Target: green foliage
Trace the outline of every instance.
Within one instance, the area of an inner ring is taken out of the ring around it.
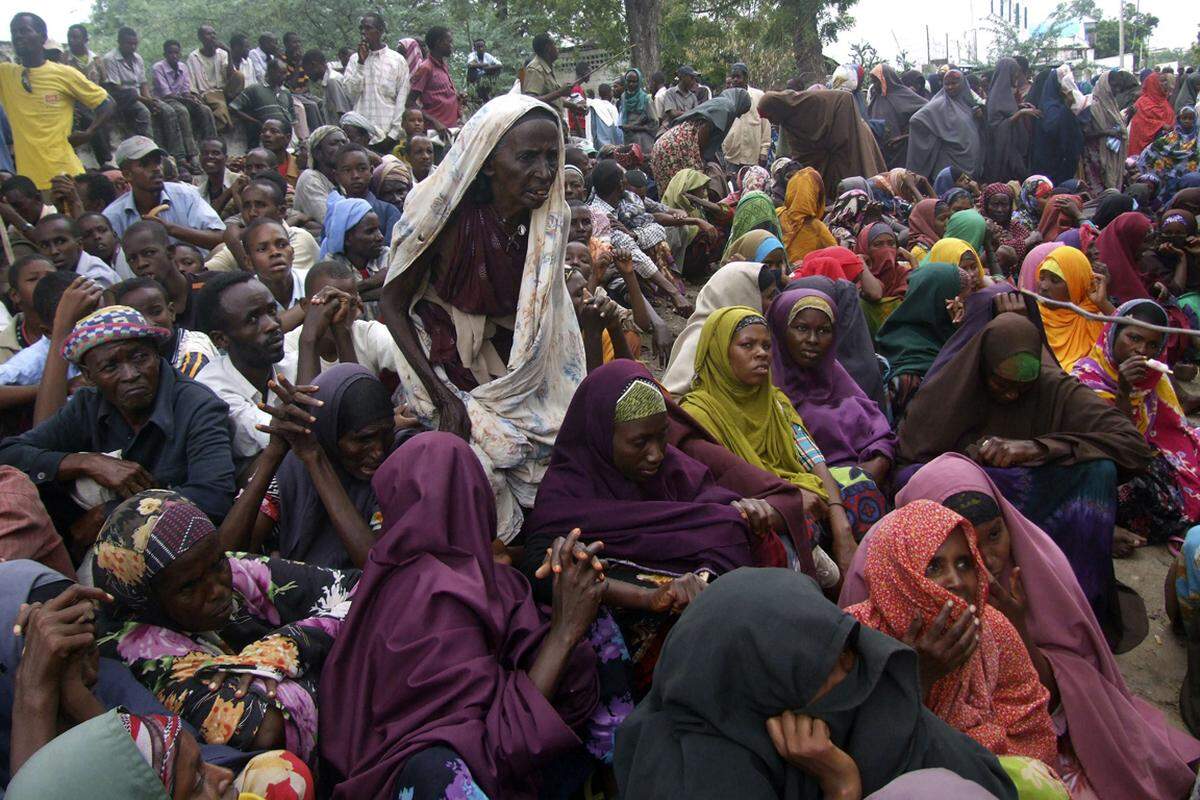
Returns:
[[[1159,21],[1157,17],[1147,13],[1138,13],[1133,3],[1125,3],[1123,7],[1125,22],[1125,52],[1135,54],[1135,59],[1147,52],[1150,38]],[[1102,19],[1097,23],[1094,44],[1097,59],[1119,55],[1119,22],[1114,19]]]
[[[863,66],[864,70],[868,72],[883,60],[874,46],[866,42],[860,42],[850,45],[850,58],[851,62],[859,64]]]
[[[1027,33],[1015,23],[995,15],[989,17],[986,26],[992,35],[988,55],[991,67],[1002,57],[1011,56],[1023,56],[1035,65],[1048,63],[1054,60],[1056,51],[1056,43],[1061,33],[1066,28],[1067,17],[1056,11],[1046,23]]]

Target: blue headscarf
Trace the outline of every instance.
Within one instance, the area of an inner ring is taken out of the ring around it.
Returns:
[[[776,236],[770,236],[762,241],[755,252],[754,261],[763,262],[765,257],[776,250],[786,250],[781,241]]]
[[[346,198],[337,192],[331,192],[327,199],[327,211],[324,223],[325,236],[321,243],[320,254],[321,259],[344,252],[346,232],[359,222],[365,215],[373,210],[371,205],[367,200],[360,198]]]

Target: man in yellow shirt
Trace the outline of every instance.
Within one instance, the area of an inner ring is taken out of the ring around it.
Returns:
[[[35,14],[23,11],[13,17],[10,26],[13,45],[19,64],[0,63],[0,102],[8,114],[13,134],[15,156],[18,172],[31,178],[40,190],[50,190],[52,177],[60,174],[75,175],[83,172],[83,167],[73,147],[86,142],[109,119],[115,108],[106,91],[72,67],[47,60],[44,49],[47,38],[45,22]],[[93,120],[86,130],[71,132],[75,101],[95,111]]]

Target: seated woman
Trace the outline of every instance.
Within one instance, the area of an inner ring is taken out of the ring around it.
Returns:
[[[553,606],[548,623],[535,604],[524,576],[493,557],[497,518],[493,491],[473,449],[456,436],[433,432],[416,436],[391,454],[373,480],[383,517],[383,534],[373,549],[341,637],[328,657],[322,680],[321,750],[335,798],[534,797],[547,769],[554,766],[559,784],[586,740],[589,756],[610,761],[613,734],[633,705],[628,694],[612,688],[625,666],[610,618],[596,619],[606,581],[599,561],[591,557],[601,546],[578,546],[578,532],[553,541]]]
[[[167,707],[174,708],[199,731],[200,741],[248,751],[283,746],[306,761],[314,760],[317,730],[316,688],[322,664],[340,629],[358,578],[358,571],[338,571],[272,558],[243,558],[225,555],[213,524],[195,505],[173,491],[147,490],[124,501],[110,515],[98,537],[93,575],[97,586],[115,598],[112,608],[105,608],[105,627],[112,633],[102,641],[105,654],[124,661]]]
[[[411,166],[406,162],[394,156],[384,156],[380,164],[373,169],[370,185],[370,192],[383,202],[388,203],[402,210],[408,193],[411,189],[414,182]]]
[[[1200,432],[1189,423],[1168,377],[1148,364],[1148,360],[1161,358],[1166,345],[1164,334],[1132,325],[1120,325],[1106,322],[1089,355],[1075,363],[1072,374],[1129,418],[1157,453],[1147,471],[1118,486],[1117,524],[1144,540],[1160,543],[1173,536],[1180,536],[1200,520]],[[1170,324],[1165,310],[1151,299],[1131,300],[1117,309],[1115,315],[1161,326]]]
[[[1152,204],[1153,209],[1161,209],[1182,187],[1183,176],[1196,172],[1200,165],[1200,150],[1197,145],[1197,113],[1193,106],[1185,106],[1178,111],[1175,124],[1172,129],[1158,136],[1144,148],[1137,160],[1137,171],[1142,174],[1151,173],[1158,177],[1160,182],[1158,192]]]
[[[1031,175],[1022,182],[1019,194],[1016,215],[1017,221],[1032,231],[1037,229],[1054,186],[1053,182],[1047,177],[1043,175]]]
[[[669,360],[661,381],[662,385],[674,396],[679,397],[690,390],[695,376],[695,358],[702,331],[708,319],[719,310],[731,306],[747,306],[765,311],[779,291],[779,283],[773,270],[766,263],[742,262],[728,264],[717,271],[698,292],[694,311],[672,346]]]
[[[1199,231],[1196,216],[1184,209],[1168,209],[1161,214],[1153,250],[1143,256],[1152,280],[1163,283],[1173,296],[1179,298],[1179,302],[1191,315],[1200,315],[1200,240],[1197,236]]]
[[[129,800],[133,798],[165,798],[191,800],[218,797],[239,797],[243,800],[314,800],[317,796],[313,775],[305,764],[287,751],[265,752],[253,757],[236,777],[232,771],[209,761],[192,733],[178,715],[166,714],[138,714],[115,708],[94,717],[45,743],[30,756],[9,786],[6,797],[12,800],[34,800],[47,797],[87,797],[96,800]]]
[[[924,380],[929,380],[938,372],[996,316],[1001,313],[1014,312],[1024,315],[1040,330],[1041,320],[1038,303],[1034,298],[1019,294],[1014,286],[1006,281],[1001,281],[969,294],[963,302],[962,320],[951,337],[942,347],[933,363],[925,373]]]
[[[1113,314],[1114,309],[1107,295],[1108,276],[1094,273],[1086,255],[1075,247],[1061,246],[1050,251],[1037,267],[1039,296],[1061,302],[1070,302],[1091,313]],[[1048,344],[1062,369],[1069,372],[1077,361],[1088,354],[1101,332],[1102,323],[1088,319],[1067,308],[1056,308],[1043,304],[1039,304],[1043,327]]]
[[[719,580],[696,600],[670,633],[661,655],[653,689],[629,717],[618,738],[615,767],[622,797],[637,800],[664,798],[772,800],[785,797],[871,797],[898,778],[915,787],[902,797],[1016,800],[1017,792],[994,755],[935,716],[923,705],[916,666],[909,651],[897,641],[859,623],[824,599],[810,580],[783,570],[739,570]],[[947,793],[928,771],[932,767],[963,779]],[[809,731],[820,744],[818,751],[804,748]]]
[[[987,221],[981,213],[973,208],[956,211],[949,218],[942,238],[949,238],[958,239],[966,242],[975,250],[977,254],[983,251],[988,228]]]
[[[1048,709],[1049,695],[1015,627],[1001,612],[989,604],[988,573],[978,547],[975,528],[964,517],[929,499],[910,501],[884,518],[873,532],[859,567],[863,599],[845,609],[863,624],[899,640],[913,643],[920,655],[929,639],[951,640],[943,658],[919,657],[920,686],[925,704],[935,715],[999,756],[1022,757],[1050,766],[1058,764],[1055,731]],[[1001,761],[1020,789],[1022,769],[1011,762]]]
[[[973,289],[981,288],[991,282],[980,251],[964,240],[947,236],[937,242],[926,257],[928,263],[936,263],[947,264],[959,267],[971,281]]]
[[[999,265],[1003,274],[1010,275],[1021,263],[1029,249],[1037,241],[1030,229],[1025,226],[1015,214],[1016,195],[1012,187],[1005,183],[991,183],[984,188],[980,201],[980,208],[987,221],[995,226],[995,244],[997,248],[997,260],[1004,262]],[[1012,253],[1003,252],[1002,248],[1009,248]]]
[[[1102,228],[1096,241],[1096,247],[1099,258],[1108,269],[1109,283],[1108,287],[1115,300],[1122,303],[1139,298],[1149,298],[1151,292],[1161,295],[1166,286],[1159,288],[1148,274],[1143,271],[1142,258],[1152,251],[1154,242],[1153,224],[1149,218],[1139,212],[1129,211],[1120,214]]]
[[[861,307],[858,291],[852,282],[837,280],[821,275],[813,275],[795,279],[786,285],[788,289],[815,289],[834,300],[837,359],[865,394],[882,409],[887,409],[887,400],[881,364],[876,355],[866,319]]]
[[[325,220],[325,235],[321,242],[320,260],[332,259],[343,261],[354,268],[362,280],[359,285],[360,295],[366,293],[368,300],[378,299],[379,287],[386,272],[386,241],[380,225],[380,220],[367,201],[361,198],[344,198],[333,192],[329,197],[329,204]]]
[[[1082,203],[1079,197],[1075,195],[1060,193],[1061,189],[1054,189],[1047,200],[1040,219],[1037,223],[1037,230],[1042,241],[1052,241],[1065,232],[1079,226],[1082,219]]]
[[[721,259],[723,264],[737,259],[731,256],[732,247],[747,234],[758,230],[766,231],[783,242],[784,236],[774,202],[766,192],[758,190],[743,192],[737,203],[730,229],[728,242]]]
[[[787,270],[785,268],[788,264],[786,251],[780,239],[768,231],[759,229],[750,231],[732,242],[722,265],[740,262],[755,262],[767,265],[782,278]]]
[[[650,158],[654,178],[660,187],[668,187],[678,170],[689,168],[703,171],[707,162],[714,161],[721,150],[724,140],[735,120],[750,110],[752,103],[749,93],[744,88],[731,88],[675,118],[654,143]]]
[[[509,94],[492,99],[466,123],[438,169],[409,193],[405,217],[396,228],[382,306],[383,316],[408,365],[400,377],[405,402],[425,426],[453,432],[473,443],[496,490],[500,537],[510,541],[521,528],[521,506],[531,506],[566,407],[587,367],[577,323],[562,276],[569,212],[561,190],[562,146],[555,111],[531,96]]]
[[[829,522],[830,538],[821,544],[830,545],[839,568],[848,565],[857,541],[880,515],[885,501],[866,474],[857,475],[845,488],[839,485],[787,396],[771,384],[771,339],[766,319],[754,308],[732,307],[719,310],[706,321],[695,356],[696,377],[691,390],[680,402],[681,408],[693,417],[715,440],[752,465],[768,470],[817,497],[816,516]]]
[[[922,464],[950,451],[964,454],[984,466],[1008,499],[1054,540],[1066,555],[1097,617],[1107,625],[1115,620],[1109,608],[1113,587],[1112,544],[1118,469],[1123,478],[1145,470],[1153,455],[1149,445],[1125,416],[1059,368],[1044,350],[1039,328],[1019,313],[1000,313],[920,388],[898,430],[899,464]],[[897,483],[903,483],[914,469],[910,467],[897,475]]]
[[[281,177],[285,179],[290,187],[294,187],[301,172],[301,166],[296,156],[288,151],[293,137],[292,125],[288,121],[280,119],[268,119],[262,123],[260,131],[260,144],[275,156],[276,168]]]
[[[825,213],[825,192],[821,174],[811,167],[806,167],[793,175],[789,181],[784,206],[778,210],[785,247],[790,261],[799,263],[808,252],[838,244],[823,220]]]
[[[934,245],[944,234],[946,226],[951,215],[948,206],[940,200],[933,198],[928,198],[920,201],[913,206],[908,219],[909,234],[908,241],[908,249],[919,263]]]
[[[956,301],[967,296],[975,286],[972,277],[954,264],[932,263],[920,267],[912,273],[908,281],[908,290],[903,300],[878,331],[875,350],[888,362],[888,385],[889,401],[894,419],[901,419],[921,384],[925,374],[956,329]]]
[[[899,253],[895,232],[887,222],[877,222],[864,226],[857,236],[857,249],[874,281],[862,280],[863,310],[867,318],[872,336],[876,334],[888,318],[900,305],[906,295],[913,265],[897,261]],[[878,284],[877,288],[871,284]]]
[[[855,472],[864,472],[877,484],[883,485],[894,459],[895,438],[887,419],[877,404],[866,396],[837,359],[834,301],[831,297],[813,289],[789,289],[773,301],[768,316],[772,337],[772,373],[774,384],[783,391],[806,426],[840,483],[849,483]]]
[[[278,382],[296,406],[316,420],[306,423],[309,433],[281,423],[256,464],[253,475],[219,528],[223,549],[227,551],[269,552],[291,560],[334,569],[362,568],[380,530],[379,507],[369,481],[396,444],[395,410],[388,391],[375,375],[359,364],[336,364],[313,379],[311,389],[294,387],[281,377]],[[268,410],[282,416],[293,412],[286,404]],[[296,422],[284,416],[280,423]]]
[[[1184,797],[1195,776],[1189,764],[1200,758],[1200,742],[1168,725],[1161,711],[1134,695],[1126,686],[1103,633],[1061,551],[1046,534],[1007,501],[985,471],[964,456],[949,453],[922,467],[896,497],[898,508],[923,500],[940,503],[968,520],[976,530],[978,549],[988,572],[988,604],[1003,614],[1018,632],[1046,690],[1058,740],[1058,760],[1051,764],[1068,785],[1073,797]],[[873,549],[874,534],[865,539],[838,601],[846,606],[867,598],[866,554]],[[917,641],[919,659],[928,660],[922,641]]]

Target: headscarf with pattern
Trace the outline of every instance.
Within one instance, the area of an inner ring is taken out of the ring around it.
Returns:
[[[179,752],[178,741],[183,730],[181,717],[173,715],[138,715],[118,711],[118,718],[134,742],[139,752],[161,782],[168,795],[173,796],[175,787],[175,762]]]

